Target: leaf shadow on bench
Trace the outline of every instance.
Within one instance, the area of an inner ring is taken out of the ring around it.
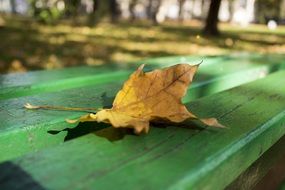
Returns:
[[[49,130],[48,133],[54,135],[67,130],[67,134],[64,139],[64,142],[67,141],[89,134],[93,134],[99,137],[104,138],[111,142],[117,141],[121,140],[128,135],[133,136],[139,136],[134,133],[133,129],[129,128],[115,128],[113,127],[109,124],[93,122],[86,122],[82,123],[79,123],[76,127],[72,128],[66,128],[62,130],[58,131],[54,130]],[[167,124],[159,123],[153,123],[152,122],[150,131],[154,128],[164,128],[171,127],[186,128],[190,130],[202,130],[206,129],[193,122],[194,123],[191,122],[186,125],[187,124],[173,124],[170,126],[165,125]]]
[[[97,136],[102,137],[112,142],[117,141],[122,139],[127,135],[135,135],[132,129],[124,128],[114,128],[109,124],[93,122],[86,122],[82,123],[79,123],[76,127],[72,128],[66,128],[62,130],[52,130],[46,131],[50,134],[55,135],[61,132],[66,131],[67,131],[67,134],[65,138],[64,137],[64,142],[67,141],[77,138],[84,135],[92,133],[96,135]],[[103,108],[110,108],[112,107],[112,103],[115,97],[113,96],[108,96],[106,92],[103,92],[101,96],[101,103]]]
[[[62,130],[51,130],[47,131],[49,134],[54,135],[61,133],[59,132],[67,131],[67,134],[64,139],[64,142],[67,141],[92,133],[99,137],[104,138],[110,141],[111,142],[122,140],[125,136],[129,135],[134,136],[140,136],[135,134],[131,128],[115,128],[113,127],[109,124],[93,122],[82,122],[84,123],[79,123],[76,127],[70,128],[66,128]],[[106,92],[104,92],[101,96],[101,103],[103,106],[103,108],[110,108],[112,107],[112,103],[115,97],[113,96],[108,96]],[[171,126],[186,128],[198,130],[201,130],[205,129],[197,124],[198,123],[192,122],[185,124],[186,123],[178,124],[171,124]],[[151,128],[165,128],[169,126],[169,124],[161,123],[151,123]]]
[[[66,128],[62,130],[56,131],[58,130],[49,130],[48,133],[54,135],[67,130],[67,134],[64,139],[64,142],[89,134],[93,134],[99,137],[101,137],[107,139],[107,140],[112,142],[116,141],[121,140],[127,135],[131,135],[135,136],[132,129],[126,128],[114,128],[108,124],[103,123],[89,122],[85,122],[83,123],[79,123],[76,127],[72,128]]]
[[[107,108],[111,108],[112,106],[112,104],[113,100],[114,102],[115,96],[109,96],[108,97],[107,92],[104,92],[103,94],[102,92],[101,99],[103,107],[101,107],[105,109]]]
[[[76,127],[72,128],[66,128],[60,131],[48,131],[48,133],[53,134],[57,134],[63,131],[67,131],[67,134],[63,141],[68,141],[88,134],[92,134],[92,133],[99,137],[102,137],[112,142],[117,141],[122,139],[127,135],[135,135],[132,131],[132,129],[124,128],[114,128],[109,125],[109,124],[93,122],[86,122],[82,123],[79,123]]]

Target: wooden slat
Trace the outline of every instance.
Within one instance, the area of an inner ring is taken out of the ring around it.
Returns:
[[[195,113],[204,117],[214,116],[218,118],[222,124],[226,125],[228,129],[213,130],[207,129],[202,130],[169,126],[165,128],[158,128],[152,127],[148,135],[136,136],[127,133],[124,137],[116,141],[112,142],[103,137],[111,132],[111,128],[100,130],[79,138],[66,142],[59,146],[35,153],[29,154],[20,158],[0,164],[0,175],[1,187],[12,189],[18,188],[77,189],[110,189],[115,187],[125,189],[222,189],[253,163],[263,153],[285,134],[285,88],[281,88],[285,82],[285,71],[280,71],[265,78],[227,91],[199,99],[186,106]],[[99,126],[94,123],[94,127]]]
[[[30,151],[36,151],[43,148],[56,145],[64,141],[67,131],[64,131],[57,135],[52,135],[46,131],[53,130],[61,130],[75,126],[65,123],[65,118],[75,118],[83,114],[78,112],[40,111],[27,110],[23,109],[23,105],[27,102],[40,105],[44,104],[59,105],[75,107],[94,107],[99,108],[105,106],[111,106],[113,98],[122,85],[123,81],[119,78],[116,82],[107,82],[101,81],[101,84],[85,87],[66,90],[59,92],[53,92],[30,96],[26,96],[18,98],[5,99],[0,101],[0,120],[2,121],[0,131],[0,151],[4,153],[0,155],[0,161],[16,157]],[[186,97],[184,98],[184,102],[221,91],[265,76],[270,71],[270,67],[262,65],[257,66],[242,62],[239,64],[227,62],[226,61],[221,63],[202,66],[197,75],[196,80]]]
[[[126,79],[131,72],[131,70],[125,69],[127,70],[120,69],[117,67],[113,67],[106,66],[102,67],[78,67],[73,68],[56,70],[52,71],[40,71],[23,74],[12,74],[0,76],[0,80],[2,83],[0,89],[0,100],[2,100],[30,95],[56,91],[73,88],[93,85],[100,84],[123,79]],[[115,72],[111,72],[113,68]]]
[[[118,64],[107,64],[100,66],[90,67],[92,66],[84,67],[78,67],[54,70],[50,71],[38,71],[21,74],[16,74],[0,75],[1,86],[0,87],[0,99],[5,99],[18,97],[41,93],[61,90],[66,89],[74,88],[83,86],[94,85],[118,80],[119,79],[126,79],[129,74],[140,64],[147,62],[151,68],[156,68],[160,66],[164,60],[167,64],[174,64],[182,60],[188,62],[195,60],[195,56],[188,56],[184,57],[178,56],[174,56],[168,58],[148,59],[138,62],[120,65]],[[207,56],[207,60],[212,63],[220,60],[222,58],[208,57]]]
[[[100,84],[118,80],[126,79],[129,74],[140,64],[145,63],[147,64],[146,69],[148,70],[167,66],[182,62],[199,63],[202,59],[204,62],[201,67],[201,71],[204,67],[208,71],[214,70],[216,74],[224,75],[227,72],[232,72],[236,69],[239,70],[246,69],[254,63],[255,67],[267,67],[268,73],[282,66],[281,61],[282,63],[285,57],[279,56],[272,56],[268,61],[266,56],[252,54],[254,55],[220,56],[181,56],[161,58],[143,60],[143,61],[127,64],[121,66],[117,64],[109,64],[97,67],[83,67],[64,69],[49,71],[41,71],[22,74],[18,74],[0,75],[1,86],[0,87],[0,100],[43,93],[85,86]],[[230,65],[237,65],[232,68],[228,68],[224,65]],[[217,67],[213,65],[221,65]],[[285,66],[283,63],[283,69]]]

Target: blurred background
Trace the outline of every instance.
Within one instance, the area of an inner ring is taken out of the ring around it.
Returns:
[[[129,62],[150,58],[177,55],[213,55],[237,52],[252,52],[276,54],[285,54],[285,0],[0,0],[0,73],[23,72],[42,69],[51,69],[83,65],[98,65],[112,63],[123,64]]]

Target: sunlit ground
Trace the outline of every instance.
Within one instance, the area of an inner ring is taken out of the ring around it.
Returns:
[[[126,22],[115,25],[107,23],[102,23],[92,28],[85,26],[78,26],[63,24],[53,26],[43,25],[27,20],[6,19],[5,22],[0,23],[0,73],[27,71],[31,70],[60,68],[70,66],[107,64],[111,62],[122,64],[126,62],[139,60],[147,58],[176,55],[211,54],[218,54],[229,53],[235,51],[244,51],[266,53],[285,53],[285,26],[279,27],[275,30],[271,31],[266,26],[254,25],[244,28],[227,24],[221,24],[222,34],[219,38],[209,38],[199,34],[202,26],[200,22],[174,23],[166,23],[159,26],[152,26],[147,23],[130,23]]]

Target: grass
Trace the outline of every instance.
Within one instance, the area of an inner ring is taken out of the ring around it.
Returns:
[[[215,38],[206,37],[200,34],[202,24],[197,22],[179,23],[166,23],[159,26],[152,26],[147,23],[136,23],[132,24],[125,22],[114,25],[109,23],[102,23],[93,28],[85,26],[74,26],[66,24],[61,24],[52,26],[48,25],[42,25],[29,20],[7,18],[0,28],[0,73],[4,73],[35,70],[42,69],[50,69],[82,65],[93,65],[106,64],[113,62],[120,64],[127,62],[156,57],[176,55],[208,54],[212,55],[240,51],[267,53],[285,53],[285,26],[279,27],[273,31],[268,30],[266,26],[254,25],[244,28],[227,24],[221,24],[222,36]]]

